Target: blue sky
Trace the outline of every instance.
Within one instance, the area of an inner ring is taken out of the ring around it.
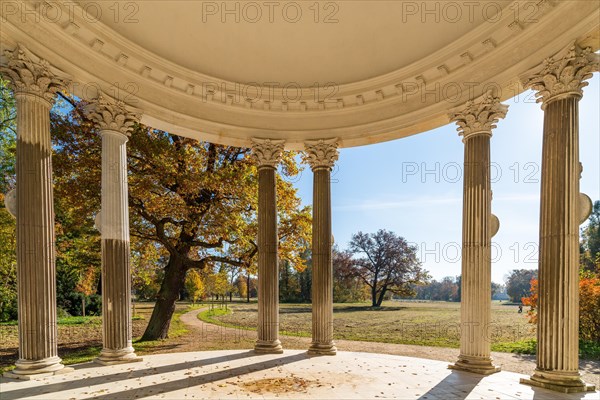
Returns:
[[[461,241],[463,144],[454,124],[449,125],[406,138],[378,144],[340,150],[340,157],[332,176],[332,213],[334,239],[340,248],[346,248],[352,234],[359,231],[372,232],[382,228],[393,231],[419,246],[419,255],[424,267],[436,279],[460,274],[460,245]],[[500,121],[491,141],[493,203],[492,210],[500,219],[500,230],[493,239],[492,262],[492,280],[501,283],[510,270],[519,268],[536,269],[537,263],[543,112],[538,104],[531,102],[532,94],[527,92],[505,102],[510,106],[506,119]],[[594,200],[600,200],[600,78],[596,73],[584,90],[584,96],[580,103],[580,158],[584,168],[580,190]],[[310,205],[312,201],[312,172],[307,166],[296,182],[303,204]]]

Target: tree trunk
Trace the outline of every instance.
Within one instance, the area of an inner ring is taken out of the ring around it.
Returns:
[[[85,296],[82,296],[82,316],[85,317]]]
[[[385,294],[387,290],[387,288],[385,285],[381,290],[379,297],[377,301],[377,307],[381,307],[381,305],[384,299]]]
[[[178,299],[180,290],[184,285],[186,270],[181,260],[171,255],[168,263],[165,269],[165,273],[149,323],[140,341],[147,341],[167,338],[171,319],[175,309],[175,304]]]
[[[248,272],[247,279],[247,303],[250,303],[250,275]]]
[[[377,307],[377,292],[378,276],[378,272],[376,271],[372,281],[371,291],[372,299],[372,307]]]
[[[377,297],[376,284],[375,284],[371,287],[372,303],[372,307],[377,307]]]

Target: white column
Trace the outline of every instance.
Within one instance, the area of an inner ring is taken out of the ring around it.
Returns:
[[[491,344],[486,333],[491,321],[491,237],[494,232],[492,227],[490,166],[490,138],[498,120],[505,117],[508,107],[500,103],[499,99],[488,93],[475,101],[470,101],[462,108],[450,114],[450,119],[456,122],[465,146],[464,154],[462,250],[461,305],[461,329],[460,354],[457,362],[448,367],[486,375],[500,371],[499,367],[493,365],[490,354]]]
[[[99,357],[96,361],[102,364],[114,364],[141,361],[136,355],[132,346],[130,248],[127,174],[127,159],[126,144],[133,125],[140,117],[127,109],[123,103],[115,101],[102,94],[97,101],[91,102],[86,110],[87,115],[96,124],[102,138],[102,179],[100,228],[102,241],[102,286],[103,348]]]
[[[56,313],[55,242],[50,125],[49,113],[57,91],[65,89],[68,81],[67,76],[21,46],[13,51],[6,51],[8,65],[0,67],[0,71],[10,79],[16,99],[17,113],[17,145],[16,170],[17,174],[16,191],[18,312],[19,334],[19,357],[14,370],[5,374],[6,377],[28,379],[66,371],[57,354],[57,317]]]
[[[278,339],[279,327],[279,286],[278,245],[277,214],[276,177],[276,168],[280,161],[285,142],[281,140],[253,139],[253,154],[258,163],[258,299],[258,337],[255,347],[255,351],[261,353],[283,353],[280,340]]]
[[[311,141],[305,143],[305,159],[309,164],[314,174],[313,197],[312,261],[312,342],[309,348],[309,354],[330,355],[335,355],[337,351],[333,339],[333,287],[331,198],[330,175],[336,160],[338,160],[337,139],[328,139],[326,140]]]
[[[537,367],[530,379],[522,379],[521,382],[566,393],[595,390],[593,386],[582,381],[579,371],[578,347],[579,299],[579,243],[580,203],[579,183],[580,173],[579,150],[579,117],[578,104],[583,94],[582,89],[594,71],[598,71],[600,57],[589,49],[582,49],[575,45],[571,45],[552,58],[546,60],[527,74],[524,80],[524,86],[535,90],[544,110],[544,125],[542,159],[540,225]]]

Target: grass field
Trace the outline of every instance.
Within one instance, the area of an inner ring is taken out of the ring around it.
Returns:
[[[460,304],[443,302],[402,302],[390,301],[384,303],[382,309],[374,309],[363,303],[355,304],[334,304],[334,338],[339,339],[449,347],[458,347],[460,338]],[[514,351],[529,353],[535,350],[535,327],[527,322],[525,315],[517,312],[517,306],[509,306],[494,302],[492,306],[492,321],[486,335],[492,343],[492,349],[496,351]],[[310,336],[311,328],[311,304],[280,304],[280,330],[282,334],[297,336]],[[255,329],[257,324],[257,304],[248,304],[239,303],[230,305],[231,312],[209,316],[201,314],[201,318],[208,322],[216,322],[226,326]]]
[[[386,302],[381,309],[372,309],[366,304],[334,304],[334,338],[372,342],[411,344],[444,347],[459,347],[459,336],[460,304],[440,302]],[[138,355],[187,351],[211,350],[229,348],[252,348],[253,339],[233,343],[229,341],[207,339],[200,331],[188,328],[180,319],[180,315],[193,309],[207,306],[178,303],[171,325],[168,339],[150,342],[137,341],[145,329],[153,308],[153,303],[138,303],[135,307],[133,326],[134,346]],[[67,365],[91,360],[99,354],[102,346],[102,326],[100,317],[71,317],[58,320],[58,339],[59,355]],[[535,352],[535,335],[534,326],[528,323],[524,314],[517,314],[517,306],[494,303],[492,307],[492,324],[489,330],[492,350],[530,354]],[[198,317],[206,322],[251,330],[257,327],[257,303],[234,302],[229,304],[227,310],[218,308],[200,313]],[[307,337],[311,336],[311,304],[280,304],[280,330],[282,335]],[[17,324],[4,322],[0,327],[0,372],[12,368],[17,358],[18,344]],[[600,358],[600,346],[595,345],[582,357],[593,360]],[[299,343],[301,349],[305,344]]]
[[[102,317],[90,316],[92,317],[75,317],[59,318],[58,323],[58,341],[59,355],[65,365],[73,364],[92,360],[99,355],[102,347]],[[18,346],[18,332],[16,320],[6,323],[0,323],[0,373],[13,368],[13,365],[17,358]],[[132,329],[134,338],[140,337],[144,331],[154,307],[154,303],[138,303],[135,307],[135,312],[132,323]],[[177,316],[191,309],[187,304],[178,304],[170,329],[170,336],[175,339],[189,332]],[[138,354],[158,352],[165,346],[164,340],[154,342],[134,343],[136,350]]]

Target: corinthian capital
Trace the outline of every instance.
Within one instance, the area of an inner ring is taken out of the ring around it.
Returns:
[[[65,89],[70,82],[70,77],[62,71],[50,65],[48,61],[37,56],[20,44],[13,50],[5,50],[4,54],[7,60],[6,65],[0,65],[0,72],[10,79],[11,85],[16,95],[23,94],[28,94],[37,96],[51,103],[53,102],[56,92]]]
[[[305,142],[305,151],[303,157],[304,161],[307,161],[313,171],[317,169],[324,168],[331,170],[333,167],[339,156],[337,138],[331,139],[324,139]]]
[[[457,130],[461,136],[463,136],[465,140],[472,136],[480,134],[485,134],[491,136],[493,128],[496,128],[496,124],[500,119],[505,117],[508,110],[508,105],[501,104],[499,98],[494,96],[490,91],[474,101],[469,101],[461,108],[456,109],[449,114],[450,121],[455,122],[458,126]]]
[[[106,130],[115,131],[127,136],[130,135],[133,125],[138,122],[141,116],[138,111],[128,108],[122,101],[118,101],[101,93],[97,99],[89,103],[85,109],[86,116],[93,121],[100,130]]]
[[[258,162],[258,167],[269,167],[276,168],[281,160],[282,153],[284,149],[285,140],[277,140],[253,138],[252,141],[252,149],[253,155]]]
[[[600,55],[596,54],[589,48],[582,49],[575,42],[554,56],[546,59],[543,63],[537,66],[522,76],[522,80],[523,86],[527,89],[532,89],[536,91],[537,102],[543,102],[542,108],[551,101],[557,99],[570,96],[581,97],[583,93],[582,89],[589,84],[585,81],[591,78],[594,72],[599,71],[600,67]]]

